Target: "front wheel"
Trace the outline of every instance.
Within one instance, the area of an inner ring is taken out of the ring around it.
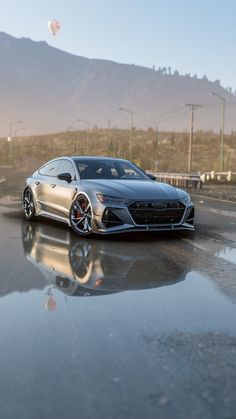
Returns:
[[[73,202],[71,206],[69,216],[70,224],[72,228],[75,233],[81,236],[87,236],[92,233],[92,207],[90,202],[85,194],[79,194]]]
[[[35,214],[35,207],[34,203],[32,190],[30,188],[26,188],[24,191],[23,196],[23,204],[24,216],[26,220],[32,220]]]

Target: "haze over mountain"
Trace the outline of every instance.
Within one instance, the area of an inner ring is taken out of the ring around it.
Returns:
[[[45,41],[37,42],[24,38],[18,39],[0,31],[0,54],[1,58],[0,73],[0,135],[8,135],[10,122],[17,120],[23,120],[22,126],[26,127],[25,134],[65,131],[69,125],[79,129],[87,127],[81,123],[75,121],[79,118],[89,120],[92,126],[107,127],[128,128],[130,119],[128,113],[117,110],[120,106],[131,109],[134,114],[134,127],[146,129],[150,127],[162,130],[188,130],[190,117],[189,110],[183,105],[187,103],[204,104],[195,112],[195,129],[212,129],[219,132],[221,121],[221,101],[216,97],[210,97],[209,92],[213,91],[226,99],[226,132],[236,128],[235,116],[236,110],[236,96],[220,86],[219,81],[211,82],[206,78],[200,79],[196,77],[184,76],[177,74],[166,74],[162,71],[133,65],[121,64],[99,59],[90,59],[70,54],[50,46]]]

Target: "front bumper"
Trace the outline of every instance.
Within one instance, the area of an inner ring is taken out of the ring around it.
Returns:
[[[134,220],[129,210],[128,206],[104,206],[101,211],[101,207],[94,211],[93,231],[99,234],[107,235],[112,234],[129,232],[160,231],[188,230],[193,231],[194,229],[194,205],[191,203],[186,205],[180,218],[178,222],[158,223],[146,222],[137,224]],[[165,210],[161,213],[165,216]]]

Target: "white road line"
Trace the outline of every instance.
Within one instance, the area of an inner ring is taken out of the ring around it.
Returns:
[[[205,211],[219,215],[225,216],[229,217],[234,218],[236,219],[236,209],[234,213],[234,211],[221,210],[221,209],[210,208],[206,206],[201,206],[201,209],[205,210]]]
[[[192,197],[192,198],[196,197],[206,199],[218,201],[223,202],[229,203],[236,206],[236,202],[224,199],[216,198],[203,195],[194,194],[193,192]]]

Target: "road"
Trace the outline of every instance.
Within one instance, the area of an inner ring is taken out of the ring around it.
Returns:
[[[0,267],[0,366],[1,370],[0,393],[0,416],[5,419],[71,418],[132,419],[235,418],[236,406],[235,390],[236,384],[236,204],[195,196],[196,212],[196,232],[192,234],[156,234],[83,239],[76,237],[66,226],[48,222],[23,222],[18,194],[0,194]]]

